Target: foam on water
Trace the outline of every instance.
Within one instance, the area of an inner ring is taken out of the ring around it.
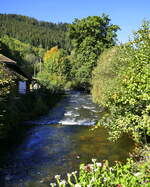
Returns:
[[[64,113],[64,116],[71,116],[72,115],[72,111],[66,111],[68,112]]]
[[[59,124],[64,125],[86,125],[84,126],[88,125],[86,126],[93,125],[97,122],[92,121],[82,120],[74,121],[76,120],[71,120],[67,119],[69,120],[63,120],[59,122]]]
[[[99,119],[100,114],[98,111],[102,110],[99,107],[93,103],[92,104],[91,96],[87,94],[78,92],[73,92],[73,93],[69,95],[63,100],[53,109],[50,111],[48,115],[44,116],[39,119],[34,121],[30,121],[29,123],[41,125],[59,124],[64,125],[94,125]]]

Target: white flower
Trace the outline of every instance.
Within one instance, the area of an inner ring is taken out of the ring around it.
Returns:
[[[83,187],[79,184],[75,184],[75,187]]]
[[[51,183],[49,184],[53,187],[56,186],[56,183]]]
[[[67,173],[67,176],[70,177],[73,175],[71,173]]]
[[[93,164],[95,161],[96,163],[96,159],[92,159]]]
[[[60,183],[60,185],[65,185],[66,183],[65,179],[64,181],[63,179]]]
[[[138,173],[134,173],[134,176],[138,177],[139,176],[143,173],[139,172],[136,172]]]
[[[60,175],[56,175],[55,178],[56,179],[60,179]]]
[[[112,167],[108,168],[111,170],[109,171],[113,171],[113,168]]]
[[[91,179],[91,182],[94,182],[96,180],[93,176]]]
[[[77,171],[75,171],[71,173],[74,175],[77,174]]]
[[[94,172],[98,172],[99,171],[97,167],[95,170],[94,168]]]
[[[87,165],[93,168],[94,166],[94,164],[89,164]]]
[[[98,166],[99,167],[103,166],[102,165],[102,163],[99,162],[95,164]]]

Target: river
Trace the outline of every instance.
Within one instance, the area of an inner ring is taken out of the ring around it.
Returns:
[[[111,163],[116,160],[125,161],[129,153],[133,149],[134,145],[133,141],[127,136],[120,138],[118,142],[114,143],[107,140],[108,136],[106,129],[102,128],[99,128],[93,131],[91,129],[101,116],[103,112],[102,108],[97,105],[92,103],[91,96],[87,94],[79,92],[71,92],[53,109],[46,115],[41,117],[37,120],[28,122],[27,125],[34,124],[34,126],[27,132],[26,137],[22,143],[16,147],[16,149],[10,152],[4,167],[0,183],[4,187],[47,187],[57,173],[65,177],[68,172],[78,170],[80,163],[90,163],[92,158],[96,158],[98,161],[107,160]]]

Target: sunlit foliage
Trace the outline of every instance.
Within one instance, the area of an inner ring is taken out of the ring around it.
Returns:
[[[137,165],[132,159],[128,159],[127,163],[124,165],[120,164],[122,163],[116,162],[115,166],[110,167],[108,161],[104,161],[103,163],[97,162],[96,163],[96,159],[92,159],[93,163],[85,165],[86,164],[81,164],[80,167],[79,173],[76,171],[67,174],[67,180],[62,179],[60,175],[55,175],[56,183],[50,183],[50,186],[52,187],[56,186],[61,187],[92,187],[90,186],[97,187],[101,187],[99,186],[106,187],[129,187],[127,186],[138,187],[142,186],[145,187],[149,187],[150,183],[149,173],[150,171],[149,162],[140,164]]]
[[[54,91],[64,89],[65,85],[70,78],[70,73],[71,65],[68,57],[67,56],[67,55],[63,49],[58,49],[58,47],[56,46],[47,51],[44,55],[44,61],[42,69],[42,72],[39,73],[38,76],[39,81],[46,87]]]
[[[142,26],[134,35],[134,40],[124,45],[119,48],[115,48],[108,51],[103,54],[100,58],[98,65],[94,71],[93,76],[93,91],[92,91],[95,102],[101,103],[108,108],[110,115],[100,122],[106,125],[110,129],[110,133],[114,138],[118,138],[122,132],[127,132],[132,134],[135,140],[147,142],[147,139],[150,134],[150,39],[149,35],[150,31],[150,23],[147,21],[145,21]]]
[[[104,14],[101,17],[97,16],[90,16],[86,18],[84,18],[80,20],[76,19],[73,23],[74,24],[69,25],[69,35],[72,42],[73,48],[72,54],[73,62],[72,76],[80,86],[86,89],[90,85],[91,77],[91,73],[96,64],[98,56],[100,55],[105,48],[109,48],[114,45],[115,45],[116,39],[117,34],[116,33],[119,28],[117,25],[114,25],[110,23],[110,17]]]
[[[10,37],[6,35],[4,37],[0,38],[0,53],[1,53],[6,56],[12,59],[17,62],[18,65],[29,74],[33,75],[34,71],[34,66],[38,66],[38,64],[40,60],[43,56],[44,50],[43,48],[38,48],[34,47],[29,44],[24,43],[14,38]]]

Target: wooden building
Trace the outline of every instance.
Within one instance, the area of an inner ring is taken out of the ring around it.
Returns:
[[[30,76],[26,73],[18,66],[16,62],[9,58],[1,54],[0,55],[0,64],[2,64],[5,69],[4,73],[5,72],[7,72],[8,76],[9,74],[15,82],[16,84],[15,83],[15,88],[13,88],[13,92],[19,93],[20,94],[24,94],[29,91],[30,91],[30,86],[32,83],[32,77]]]

